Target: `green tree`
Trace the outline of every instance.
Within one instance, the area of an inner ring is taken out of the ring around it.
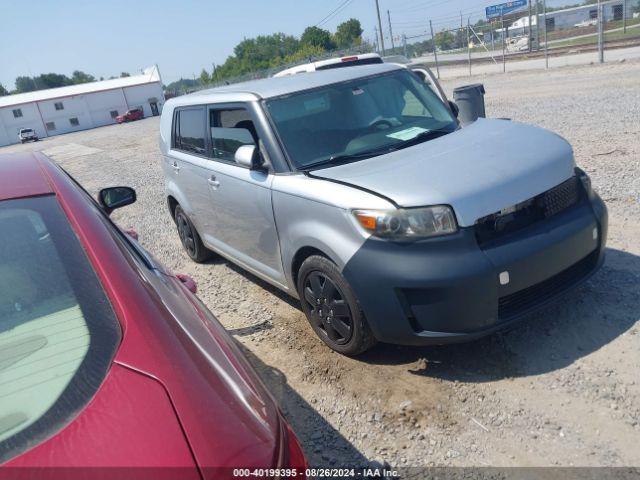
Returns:
[[[300,40],[303,45],[307,45],[312,46],[319,47],[325,50],[331,50],[335,48],[335,45],[332,39],[329,31],[320,28],[315,26],[305,28]]]
[[[26,76],[18,76],[15,81],[16,91],[18,93],[22,93],[34,91],[36,90],[36,85],[33,78]]]
[[[38,90],[53,88],[56,88],[73,84],[72,80],[64,74],[50,73],[45,74],[41,74],[33,79]]]
[[[207,70],[203,68],[200,74],[199,79],[201,85],[206,85],[210,83],[211,83],[211,77],[207,71]]]
[[[0,96],[5,96],[9,94],[9,93],[6,89],[1,83],[0,86]]]
[[[347,48],[356,45],[360,45],[362,42],[362,36],[363,30],[359,20],[352,18],[338,25],[334,37],[335,44],[340,48]]]
[[[72,75],[71,79],[74,84],[78,84],[94,82],[97,80],[91,75],[81,71],[77,70],[75,70],[72,74]]]
[[[121,78],[130,77],[131,75],[127,72],[121,72],[120,77]]]
[[[283,58],[280,65],[288,65],[298,63],[305,61],[313,61],[324,54],[326,52],[321,47],[308,45],[304,45],[294,53]]]
[[[453,34],[449,31],[444,31],[436,33],[435,38],[435,46],[441,50],[449,50],[455,46],[455,38]]]

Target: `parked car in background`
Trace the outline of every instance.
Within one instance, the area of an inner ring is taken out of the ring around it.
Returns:
[[[194,294],[196,286],[189,277],[172,274],[108,219],[111,211],[136,201],[135,191],[125,186],[102,189],[99,204],[60,168],[40,153],[0,156],[0,383],[0,463],[4,467],[45,467],[38,475],[47,476],[47,467],[180,467],[179,478],[235,478],[233,468],[264,468],[305,467],[305,459],[297,440],[255,372],[226,331]],[[138,471],[135,475],[153,479],[159,470],[150,469]]]
[[[135,109],[131,109],[121,115],[116,116],[116,123],[123,123],[143,119],[145,114],[141,108],[137,108]]]
[[[471,340],[508,326],[585,280],[603,263],[608,211],[584,172],[576,168],[571,147],[562,137],[542,129],[504,120],[481,119],[461,129],[452,106],[404,66],[383,64],[330,70],[236,84],[171,99],[165,105],[161,119],[160,138],[168,206],[186,253],[196,262],[203,262],[214,251],[298,299],[313,329],[333,350],[350,355],[361,353],[378,341],[402,344],[438,344]]]
[[[274,77],[280,77],[294,75],[302,73],[326,70],[354,66],[384,63],[382,57],[376,53],[368,53],[362,54],[347,56],[333,58],[311,62],[289,68],[275,74]]]
[[[21,128],[18,134],[18,138],[21,143],[24,143],[30,141],[38,141],[39,139],[36,133],[33,129],[29,128]]]

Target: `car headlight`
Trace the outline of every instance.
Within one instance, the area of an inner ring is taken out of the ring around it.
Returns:
[[[449,206],[443,205],[437,206],[389,210],[356,210],[352,212],[361,227],[370,234],[379,237],[391,239],[416,239],[451,234],[457,232],[457,224],[453,210]]]

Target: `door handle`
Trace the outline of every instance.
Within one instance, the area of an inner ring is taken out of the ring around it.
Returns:
[[[207,180],[210,186],[214,188],[218,188],[220,186],[220,182],[218,181],[217,180],[215,175],[211,175],[211,177]]]

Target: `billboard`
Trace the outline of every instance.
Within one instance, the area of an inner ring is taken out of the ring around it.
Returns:
[[[523,8],[528,5],[527,0],[514,0],[502,4],[494,5],[486,7],[486,15],[487,19],[490,19],[499,17],[502,15],[506,15],[513,12]]]

